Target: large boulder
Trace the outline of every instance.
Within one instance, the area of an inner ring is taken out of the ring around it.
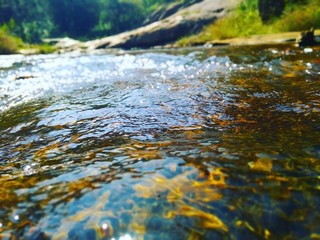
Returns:
[[[82,48],[86,48],[90,50],[104,48],[126,48],[145,47],[149,47],[166,44],[177,40],[183,36],[197,32],[206,24],[215,20],[225,15],[230,10],[238,5],[241,0],[205,0],[194,4],[179,11],[168,17],[137,29],[112,36],[87,42],[81,45]]]

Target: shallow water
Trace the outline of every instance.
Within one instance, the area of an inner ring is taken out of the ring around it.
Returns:
[[[301,49],[290,45],[255,46],[201,48],[110,53],[31,56],[0,56],[0,238],[5,239],[244,239],[320,239],[320,77],[320,48]]]

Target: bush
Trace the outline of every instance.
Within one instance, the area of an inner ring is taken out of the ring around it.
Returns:
[[[289,5],[286,9],[282,17],[278,19],[274,22],[274,26],[280,31],[284,32],[289,31],[303,31],[308,30],[313,27],[314,28],[320,28],[320,0],[310,0],[305,4]]]
[[[22,44],[23,44],[21,39],[13,36],[9,34],[9,33],[6,26],[2,26],[1,28],[0,26],[0,54],[12,54],[17,52],[18,48],[22,46]]]

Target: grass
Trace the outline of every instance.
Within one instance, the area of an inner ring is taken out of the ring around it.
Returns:
[[[252,35],[265,34],[293,31],[304,31],[310,29],[311,27],[320,28],[320,0],[309,0],[303,5],[288,5],[280,18],[274,19],[267,24],[263,23],[260,18],[257,6],[257,0],[244,0],[238,7],[238,8],[231,12],[225,17],[220,19],[204,28],[199,34],[183,38],[177,42],[177,45],[182,46],[187,46],[201,44],[215,40],[219,40],[240,37],[244,37]]]
[[[289,31],[303,31],[308,30],[313,27],[313,28],[318,29],[320,28],[320,0],[308,0],[308,4],[302,5],[294,5],[286,9],[286,10],[280,19],[278,19],[273,23],[274,27],[280,31],[284,32]]]
[[[46,43],[44,44],[36,44],[30,45],[26,48],[29,49],[35,53],[38,54],[49,54],[55,52],[57,50],[56,47],[53,46]]]

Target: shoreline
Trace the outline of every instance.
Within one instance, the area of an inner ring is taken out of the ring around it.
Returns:
[[[54,45],[57,49],[53,53],[57,54],[61,54],[73,52],[86,53],[91,53],[105,51],[116,52],[121,51],[125,52],[135,50],[149,50],[170,49],[194,47],[205,47],[228,46],[253,45],[283,44],[287,43],[297,44],[302,32],[283,32],[285,33],[268,34],[258,35],[254,35],[246,37],[240,37],[228,39],[220,40],[214,40],[207,42],[199,43],[188,46],[179,46],[178,44],[174,43],[161,46],[155,46],[147,48],[135,48],[129,49],[106,47],[108,48],[90,50],[89,48],[85,48],[81,47],[81,42],[73,39],[68,38],[54,39],[58,42]],[[17,54],[28,55],[34,55],[41,54],[34,49],[20,49]],[[315,38],[320,39],[320,30],[314,30]]]
[[[248,44],[246,45],[261,44],[266,44],[287,43],[297,43],[298,41],[301,37],[301,32],[287,32],[283,33],[271,34],[259,35],[255,35],[247,37],[240,38],[236,38],[223,40],[217,42],[225,43],[229,43],[229,45],[241,45]],[[315,32],[315,36],[320,36],[320,30],[316,30]]]
[[[298,43],[298,41],[301,37],[302,32],[282,32],[284,33],[267,34],[257,35],[253,35],[246,37],[241,37],[219,40],[213,40],[208,42],[198,43],[194,45],[190,45],[193,46],[225,46],[232,45],[230,46],[243,45],[257,45],[272,44],[293,43]],[[320,30],[315,30],[314,33],[316,38],[320,38]],[[175,47],[180,47],[176,45]]]

